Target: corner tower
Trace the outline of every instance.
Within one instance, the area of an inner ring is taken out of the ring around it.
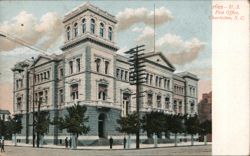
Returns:
[[[87,2],[76,8],[72,10],[66,14],[63,20],[64,28],[64,45],[60,48],[64,51],[81,43],[83,43],[87,41],[90,41],[96,44],[111,50],[116,51],[119,49],[115,46],[115,41],[116,33],[115,35],[117,21],[114,16],[110,14]]]

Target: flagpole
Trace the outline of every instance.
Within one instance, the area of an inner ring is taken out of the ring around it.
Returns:
[[[154,5],[154,54],[155,52],[155,35],[156,37],[155,30],[155,2]]]

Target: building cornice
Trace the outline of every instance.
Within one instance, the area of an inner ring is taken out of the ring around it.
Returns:
[[[66,50],[70,48],[74,47],[80,44],[88,41],[96,44],[107,48],[111,50],[116,51],[119,49],[117,46],[109,44],[108,42],[106,43],[104,43],[104,42],[93,38],[92,35],[88,34],[86,34],[81,37],[75,40],[69,42],[64,45],[59,49],[64,50]]]
[[[90,11],[114,23],[117,23],[117,19],[116,21],[115,16],[112,15],[107,12],[102,10],[97,7],[94,6],[89,3],[88,3],[84,5],[79,7],[75,10],[71,11],[69,14],[65,15],[64,20],[63,18],[63,23],[65,23],[71,19],[87,11]]]

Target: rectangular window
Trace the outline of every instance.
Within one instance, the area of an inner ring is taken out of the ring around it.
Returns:
[[[169,91],[170,87],[170,80],[168,78],[167,83],[167,88]]]
[[[41,81],[43,81],[43,74],[41,72],[40,75]]]
[[[37,76],[37,82],[39,82],[40,81],[39,74]]]
[[[20,88],[19,87],[19,82],[20,81],[16,80],[16,89]]]
[[[128,79],[128,71],[125,71],[125,81],[129,80]]]
[[[109,62],[107,61],[105,61],[105,74],[108,74]]]
[[[159,85],[158,84],[158,76],[156,76],[155,82],[155,86]]]
[[[62,79],[64,75],[63,70],[61,67],[59,72],[60,74],[60,78]]]
[[[161,82],[162,78],[159,78],[159,87],[161,87]]]
[[[167,83],[167,79],[164,79],[164,89],[166,89]]]
[[[150,75],[150,85],[152,85],[152,83],[153,75]]]
[[[73,61],[71,61],[69,62],[70,74],[74,73],[73,72]]]
[[[48,92],[49,91],[45,90],[45,101],[46,105],[48,101]]]
[[[124,70],[121,70],[121,75],[120,79],[123,80],[123,76]]]
[[[77,66],[77,72],[80,72],[80,58],[78,58],[77,60],[76,58]]]
[[[37,105],[38,99],[38,93],[35,93],[35,96],[34,101],[35,105]]]
[[[169,97],[166,97],[165,100],[165,109],[169,109],[169,104],[170,102]]]
[[[75,84],[71,85],[71,94],[72,100],[78,99],[78,84]]]
[[[98,89],[98,99],[105,100],[107,99],[107,85],[103,84],[99,84]]]
[[[95,61],[96,63],[96,71],[99,72],[100,72],[100,67],[101,59],[97,58]]]
[[[178,101],[174,100],[174,108],[173,108],[175,113],[177,114],[177,102]]]
[[[21,89],[23,86],[23,79],[20,79],[21,85]]]
[[[43,101],[43,92],[41,92],[43,91],[39,92],[39,96],[38,103],[39,104],[41,105]]]
[[[64,102],[63,89],[60,89],[59,92],[59,102],[62,103]]]
[[[117,69],[116,72],[116,77],[119,78],[119,75],[120,69]]]
[[[21,110],[22,99],[23,98],[19,97],[17,99],[17,110]]]
[[[182,101],[179,101],[179,113],[182,114]]]
[[[149,74],[147,72],[145,79],[146,82],[144,83],[148,84]]]
[[[160,108],[161,108],[161,96],[157,96],[157,107]]]
[[[46,72],[45,73],[44,71],[43,76],[45,80],[47,79],[46,74]]]
[[[152,106],[153,102],[153,94],[148,94],[147,97],[148,97],[147,101],[149,106]]]
[[[50,71],[47,71],[47,78],[49,81],[50,77]]]

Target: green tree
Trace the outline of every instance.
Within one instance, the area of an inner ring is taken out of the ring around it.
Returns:
[[[0,119],[0,137],[6,136],[6,129],[7,131],[6,126],[6,122],[4,120]]]
[[[200,126],[199,133],[200,135],[204,136],[204,143],[206,146],[207,142],[207,134],[212,133],[212,124],[211,120],[205,120],[204,122],[200,123],[199,128]]]
[[[178,133],[180,133],[184,132],[184,125],[183,120],[184,122],[183,117],[185,116],[179,115],[166,115],[166,121],[167,121],[166,125],[167,123],[166,127],[167,125],[166,131],[170,131],[170,132],[174,133],[175,137],[175,146],[177,146],[177,137]]]
[[[136,132],[140,129],[140,125],[138,121],[139,121],[138,118],[139,117],[137,113],[135,112],[131,113],[133,114],[129,114],[125,117],[120,117],[120,119],[117,119],[117,122],[119,126],[116,130],[123,133],[132,134],[136,134]]]
[[[150,138],[151,138],[153,133],[157,134],[158,137],[161,137],[161,134],[164,130],[165,121],[164,117],[164,113],[162,112],[152,112],[145,114],[142,119],[141,124],[142,122],[142,129],[147,132],[147,136]]]
[[[90,128],[84,124],[87,122],[88,122],[88,117],[85,117],[85,114],[87,110],[87,107],[85,106],[77,105],[79,104],[73,106],[68,108],[67,109],[68,114],[63,118],[64,117],[55,118],[53,122],[53,124],[57,125],[61,130],[64,129],[66,129],[69,133],[73,134],[72,145],[74,150],[75,149],[77,148],[78,136],[83,134],[87,134],[90,130]]]
[[[7,133],[11,136],[13,133],[14,137],[15,146],[17,145],[16,136],[17,133],[20,133],[23,127],[22,126],[22,121],[21,123],[22,116],[21,114],[17,114],[13,116],[13,118],[10,117],[6,124],[7,124]]]
[[[40,111],[39,113],[37,112],[34,113],[34,127],[35,131],[37,134],[37,147],[39,147],[40,142],[40,138],[42,135],[43,137],[45,133],[47,133],[49,128],[50,122],[49,112],[47,111]]]
[[[191,146],[193,146],[194,141],[193,136],[199,132],[200,130],[200,126],[199,128],[200,124],[198,118],[198,116],[196,115],[192,116],[190,116],[186,118],[185,124],[186,128],[186,132],[189,134],[191,134]]]

